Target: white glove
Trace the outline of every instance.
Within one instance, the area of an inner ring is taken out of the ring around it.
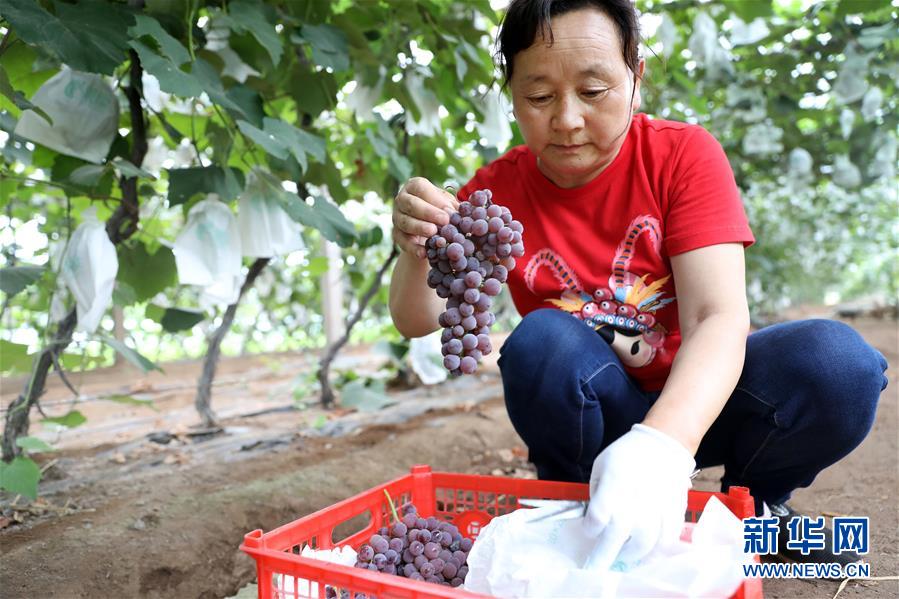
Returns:
[[[659,544],[666,545],[676,543],[683,528],[688,494],[695,462],[689,451],[678,441],[657,429],[636,423],[630,431],[609,445],[594,461],[590,484],[590,501],[584,521],[585,532],[598,538],[596,544],[584,567],[608,570],[617,560],[626,566],[636,564]]]

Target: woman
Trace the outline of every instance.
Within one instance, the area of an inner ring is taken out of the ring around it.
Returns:
[[[678,539],[694,468],[724,464],[722,487],[748,485],[757,501],[757,513],[779,516],[781,556],[804,561],[855,561],[858,555],[832,555],[829,531],[826,550],[803,555],[786,547],[786,523],[794,513],[784,503],[795,488],[808,486],[820,471],[844,457],[864,439],[873,424],[877,400],[886,383],[884,358],[845,324],[822,320],[783,323],[751,334],[744,282],[744,248],[754,242],[728,161],[716,139],[697,125],[650,119],[638,113],[644,64],[638,55],[638,19],[630,0],[512,0],[499,36],[500,55],[515,117],[526,142],[480,170],[458,195],[486,188],[524,224],[525,254],[509,277],[509,291],[523,319],[503,346],[499,361],[509,415],[542,479],[590,482],[591,500],[584,525],[598,537],[593,563],[599,567],[634,564],[658,544]],[[394,199],[394,240],[403,249],[391,283],[390,306],[397,329],[410,338],[434,331],[444,303],[427,286],[424,241],[449,219],[457,201],[424,178],[412,178]]]

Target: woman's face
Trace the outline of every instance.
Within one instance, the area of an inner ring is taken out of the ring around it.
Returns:
[[[568,188],[586,184],[611,163],[620,149],[630,125],[631,115],[641,104],[639,80],[625,64],[617,27],[611,19],[599,10],[588,8],[566,13],[552,20],[553,45],[549,48],[541,35],[533,45],[515,56],[513,74],[510,84],[513,101],[513,111],[526,144],[537,157],[540,171],[559,187]],[[644,64],[641,59],[638,76],[642,76]]]

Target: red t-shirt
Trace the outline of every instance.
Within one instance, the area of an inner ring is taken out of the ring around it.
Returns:
[[[719,143],[700,126],[649,118],[646,114],[637,114],[616,159],[592,181],[580,187],[565,190],[552,183],[538,169],[535,155],[525,146],[516,147],[483,168],[458,193],[464,199],[474,190],[490,188],[495,202],[509,208],[514,218],[523,223],[525,252],[507,279],[512,298],[521,316],[539,308],[556,307],[572,314],[594,329],[611,344],[627,370],[645,391],[661,390],[681,341],[670,257],[705,246],[738,241],[750,246],[754,241],[730,165]]]

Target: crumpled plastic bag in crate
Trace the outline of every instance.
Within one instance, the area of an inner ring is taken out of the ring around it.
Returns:
[[[77,329],[90,333],[95,331],[102,317],[111,303],[114,285],[119,265],[115,248],[107,234],[105,225],[96,218],[96,208],[90,207],[82,213],[83,221],[76,229],[67,245],[61,262],[60,277],[76,301],[77,321]]]
[[[594,546],[595,540],[584,533],[581,517],[551,517],[536,521],[541,516],[558,512],[560,503],[532,509],[521,509],[493,519],[480,533],[468,557],[469,572],[463,586],[469,591],[502,597],[588,597],[601,598],[624,597],[730,597],[743,581],[742,564],[751,562],[752,556],[743,553],[743,529],[741,521],[716,498],[712,496],[695,526],[688,523],[682,538],[692,536],[692,542],[682,540],[675,546],[657,549],[631,569],[622,572],[617,562],[611,570],[601,572],[580,568]]]
[[[273,585],[278,597],[319,597],[318,583],[316,582],[283,574],[276,574]],[[357,562],[357,552],[349,546],[344,546],[332,549],[317,550],[304,546],[299,556],[352,567]]]
[[[259,179],[253,171],[248,174],[245,190],[240,197],[237,219],[241,240],[242,255],[248,257],[263,258],[285,255],[304,247],[299,223],[291,219],[269,190]]]
[[[173,247],[179,281],[182,285],[196,285],[204,288],[204,295],[209,301],[229,304],[236,302],[243,279],[241,269],[241,242],[236,219],[228,206],[219,200],[214,193],[205,198],[190,209],[187,224],[177,237]]]
[[[106,157],[117,132],[119,115],[119,106],[115,95],[110,87],[100,75],[75,71],[64,67],[60,72],[44,83],[32,97],[31,102],[43,110],[52,120],[52,125],[36,112],[29,110],[23,112],[13,132],[17,135],[43,145],[64,154],[100,164]]]

